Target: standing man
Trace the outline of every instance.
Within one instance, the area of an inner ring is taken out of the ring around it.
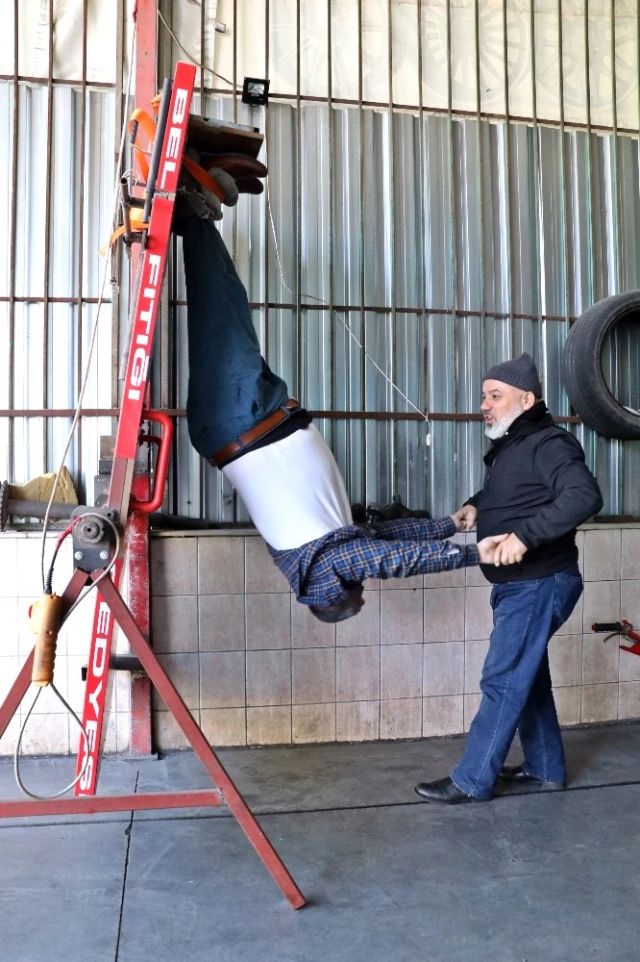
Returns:
[[[449,777],[416,786],[416,792],[427,801],[450,804],[491,799],[497,779],[538,783],[555,790],[565,788],[566,774],[562,740],[553,697],[547,650],[549,640],[569,617],[583,591],[574,529],[603,507],[599,487],[586,465],[582,447],[570,433],[555,425],[544,402],[538,373],[530,355],[526,354],[491,368],[484,379],[481,409],[487,435],[493,443],[484,460],[488,468],[484,487],[463,506],[467,530],[477,522],[478,537],[509,535],[496,549],[492,565],[481,564],[484,575],[494,585],[491,596],[494,625],[481,679],[482,700],[469,732],[464,756]],[[524,754],[523,764],[513,767],[503,766],[517,728]]]

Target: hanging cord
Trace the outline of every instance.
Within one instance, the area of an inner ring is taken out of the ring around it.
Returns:
[[[159,9],[157,12],[158,18],[181,51],[188,57],[190,61],[202,71],[206,70],[214,76],[228,84],[232,87],[235,93],[237,89],[234,83],[204,64],[199,62],[181,43],[171,29],[165,18],[163,16]]]
[[[20,770],[20,749],[25,728],[43,690],[42,686],[38,688],[36,695],[21,727],[14,754],[14,775],[19,788],[25,795],[38,800],[51,800],[62,796],[75,787],[85,774],[90,757],[88,737],[85,728],[76,714],[52,682],[46,687],[50,687],[77,724],[83,736],[85,753],[84,763],[80,772],[73,781],[56,793],[45,795],[35,793],[26,787],[21,777]]]
[[[43,591],[46,582],[45,566],[46,537],[51,509],[57,489],[60,475],[75,433],[80,416],[82,404],[88,383],[92,359],[96,343],[107,278],[110,270],[112,253],[105,259],[92,335],[90,340],[83,379],[72,423],[54,480],[43,522],[41,550],[41,572]],[[112,201],[113,223],[115,228],[119,206],[120,178],[119,173],[123,155],[128,124],[128,106],[131,95],[134,56],[135,52],[137,23],[134,19],[129,60],[129,67],[126,87],[122,131],[116,165],[116,174]]]
[[[427,426],[427,434],[426,441],[427,445],[431,445],[431,438],[429,412],[425,412],[416,405],[385,372],[370,355],[345,319],[323,299],[301,291],[301,296],[312,299],[329,307],[332,314],[338,319],[352,339],[363,353],[365,357],[382,376],[389,385],[410,407],[424,418]],[[276,256],[280,277],[285,288],[295,298],[295,293],[286,282],[282,265],[270,199],[268,176],[266,182],[266,193],[267,205],[271,229],[274,241]],[[264,121],[263,119],[265,155],[265,166],[269,167],[268,160],[267,129],[267,115],[266,107],[263,107]]]
[[[58,538],[54,551],[45,583],[44,588],[44,594],[52,594],[52,582],[55,563],[57,556],[62,545],[67,536],[71,533],[73,529],[80,519],[80,517],[76,517],[71,522]]]
[[[53,683],[51,680],[48,684],[40,685],[33,701],[21,726],[14,754],[14,775],[19,788],[25,795],[38,800],[51,800],[63,796],[77,785],[85,774],[90,758],[88,735],[81,720]],[[26,726],[44,687],[50,687],[80,729],[84,743],[84,760],[81,770],[72,782],[56,793],[45,795],[34,793],[24,785],[20,772],[20,751]],[[96,512],[88,512],[79,517],[75,518],[61,534],[58,538],[46,581],[45,594],[51,595],[54,566],[59,551],[63,543],[78,522],[88,517],[94,517],[110,526],[115,538],[115,546],[112,559],[102,573],[74,603],[69,609],[60,624],[60,628],[66,622],[73,611],[102,580],[109,575],[119,556],[121,540],[117,527],[110,519]]]

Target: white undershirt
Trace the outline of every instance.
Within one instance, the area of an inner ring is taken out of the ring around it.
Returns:
[[[279,551],[295,548],[352,523],[351,509],[343,479],[332,453],[315,426],[311,424],[278,441],[247,453],[221,470],[237,490],[255,526],[266,542]]]

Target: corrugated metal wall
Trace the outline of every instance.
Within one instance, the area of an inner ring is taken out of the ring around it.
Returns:
[[[264,197],[242,199],[237,210],[225,213],[222,231],[248,289],[268,361],[309,408],[333,413],[318,422],[340,461],[353,500],[387,502],[396,494],[412,506],[428,506],[436,515],[450,510],[481,485],[484,442],[481,422],[470,417],[478,409],[483,371],[491,364],[525,350],[532,352],[544,377],[547,401],[556,416],[571,415],[561,381],[562,352],[570,321],[595,300],[615,292],[640,287],[640,260],[635,228],[638,221],[638,141],[632,138],[537,126],[357,109],[275,103],[269,107],[267,143],[271,206],[282,268],[281,274]],[[640,513],[640,444],[605,441],[581,425],[567,423],[579,437],[602,486],[608,513]],[[171,508],[179,513],[234,520],[234,501],[218,476],[190,453],[184,424],[180,429]],[[623,402],[638,404],[640,343],[637,327],[628,326],[606,350],[608,377]],[[186,316],[178,255],[174,303],[177,335],[176,374],[165,401],[170,408],[186,406]],[[373,360],[417,408],[431,415],[429,426],[377,370],[345,328],[346,323]],[[231,120],[231,100],[205,101],[205,115]]]
[[[367,105],[362,96],[375,79],[370,62],[364,75],[362,45],[349,54],[357,59],[358,100],[336,102],[332,96],[332,49],[342,36],[331,27],[332,2],[327,1],[323,94],[301,87],[302,60],[312,48],[300,37],[300,8],[288,28],[295,48],[284,50],[265,28],[265,71],[274,71],[274,57],[289,57],[287,90],[272,89],[267,132],[270,199],[279,252],[275,249],[266,197],[243,197],[221,226],[248,289],[267,358],[305,405],[325,414],[316,418],[344,469],[352,500],[386,502],[396,495],[412,506],[427,506],[436,515],[452,509],[481,484],[484,441],[477,412],[483,368],[524,349],[534,354],[544,377],[548,402],[556,415],[570,416],[560,377],[561,351],[570,321],[600,296],[640,287],[638,136],[617,131],[615,56],[610,124],[591,125],[588,45],[597,39],[585,3],[571,6],[585,11],[586,75],[559,76],[559,121],[537,122],[535,55],[528,68],[532,120],[514,121],[509,112],[510,82],[523,84],[522,70],[512,62],[506,2],[493,18],[495,56],[510,65],[493,79],[502,92],[502,119],[487,110],[481,93],[479,27],[475,43],[476,112],[454,110],[453,88],[461,82],[451,55],[452,5],[417,3],[418,19],[445,58],[424,64],[417,38],[417,77],[438,76],[445,107],[427,111],[417,82],[416,105],[401,110],[393,100],[392,69],[406,10],[389,0],[389,62],[381,51],[380,72],[389,78],[389,104]],[[90,88],[84,79],[18,84],[18,66],[0,82],[0,213],[11,228],[0,242],[0,328],[9,347],[0,363],[0,474],[18,481],[56,466],[81,379],[85,347],[98,292],[98,247],[108,234],[117,110],[114,85]],[[230,521],[245,517],[233,494],[189,446],[184,416],[179,416],[167,508],[174,513]],[[97,437],[111,430],[117,361],[112,345],[121,341],[123,325],[111,331],[108,309],[86,406],[97,413],[85,417],[68,465],[89,502],[97,465]],[[154,391],[156,406],[183,410],[186,398],[185,309],[179,250],[173,262],[155,368]],[[568,421],[583,443],[603,489],[607,512],[640,514],[640,443],[609,442]],[[620,331],[606,354],[608,377],[621,400],[638,407],[640,342],[637,327]],[[201,81],[196,111],[263,127],[264,117]],[[564,123],[564,90],[586,104],[586,123],[580,128]],[[249,8],[234,2],[228,26],[234,39]],[[221,4],[202,4],[201,17],[222,16]],[[529,35],[534,38],[537,14],[531,3]],[[362,0],[353,11],[362,30]],[[476,27],[485,5],[475,0]],[[556,20],[562,24],[563,0],[558,0]],[[429,426],[412,405],[430,416]],[[346,321],[364,351],[345,329]],[[25,409],[44,413],[26,418]]]
[[[0,361],[0,475],[19,482],[57,467],[67,438],[82,377],[99,294],[100,248],[111,232],[111,196],[114,176],[115,96],[112,90],[87,90],[85,95],[70,86],[0,82],[0,219],[4,226],[0,264],[0,327],[4,348]],[[111,309],[111,292],[108,288],[85,405],[89,409],[111,409],[114,393]],[[93,476],[97,470],[98,436],[110,433],[112,418],[83,417],[69,455],[68,466],[83,496],[92,499]],[[42,412],[26,417],[26,410]]]

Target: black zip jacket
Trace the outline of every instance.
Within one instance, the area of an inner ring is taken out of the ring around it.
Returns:
[[[480,565],[485,576],[491,583],[533,579],[550,575],[577,564],[578,552],[575,543],[575,528],[602,509],[603,502],[597,482],[587,467],[582,446],[572,435],[555,424],[544,403],[540,401],[516,419],[503,437],[494,442],[484,459],[487,469],[484,488],[467,501],[478,509],[477,534],[479,540],[487,536],[513,533],[529,548],[520,564],[502,566]]]

